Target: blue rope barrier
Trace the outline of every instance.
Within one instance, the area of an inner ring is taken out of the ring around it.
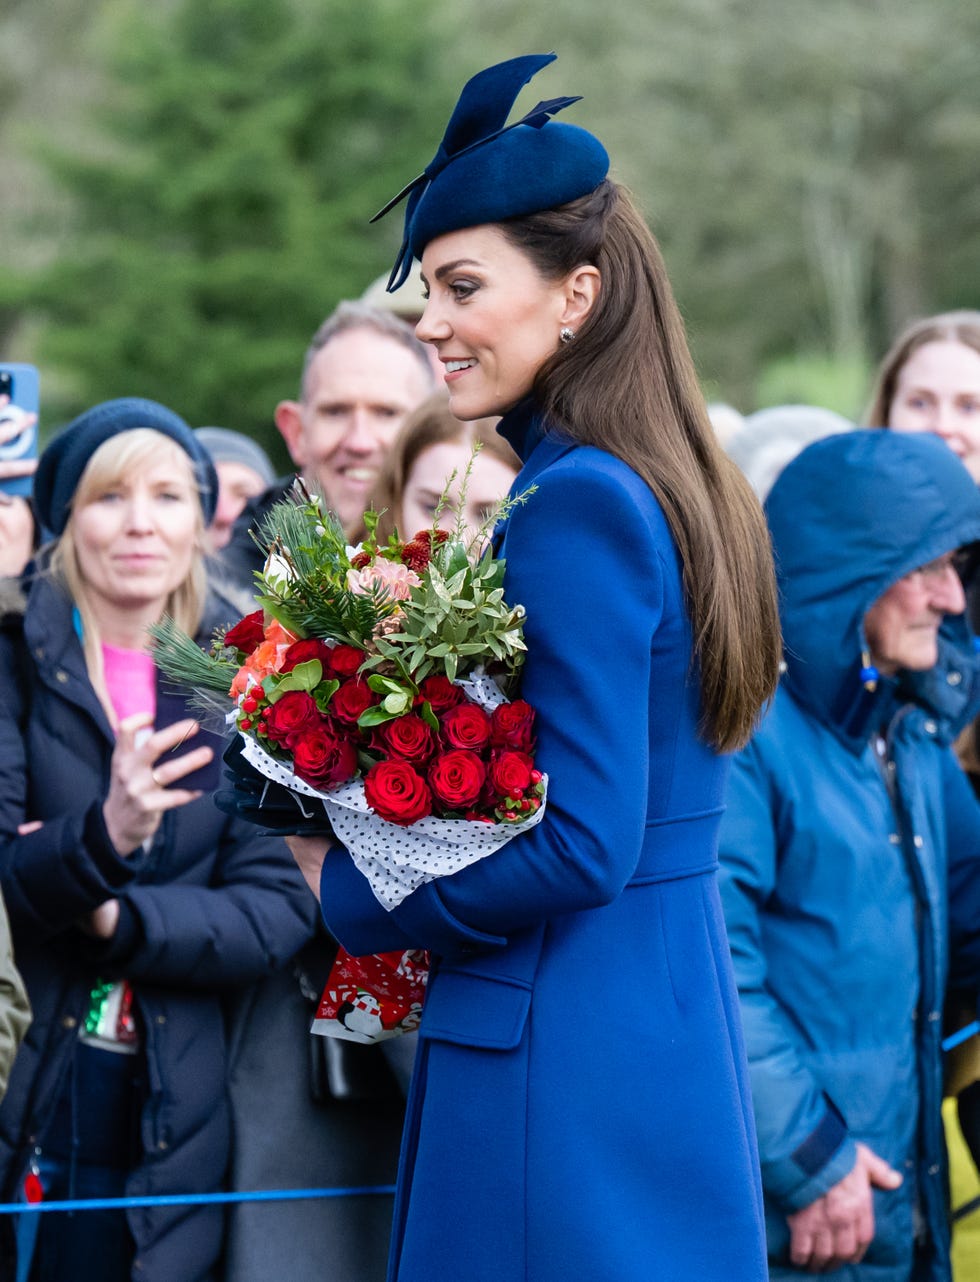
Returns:
[[[394,1195],[395,1185],[338,1188],[317,1188],[282,1190],[265,1190],[249,1192],[224,1192],[203,1194],[161,1195],[133,1197],[48,1201],[33,1203],[0,1203],[0,1214],[17,1214],[62,1211],[130,1209],[160,1206],[195,1205],[303,1200],[359,1196]]]
[[[975,1020],[944,1039],[941,1045],[942,1051],[946,1052],[965,1041],[975,1034],[980,1032],[980,1020]]]

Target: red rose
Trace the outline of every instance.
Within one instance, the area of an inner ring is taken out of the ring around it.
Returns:
[[[437,716],[462,702],[465,696],[461,688],[456,685],[443,675],[433,675],[424,679],[419,686],[420,698],[428,702]]]
[[[245,617],[225,633],[224,640],[224,645],[249,655],[264,641],[264,612],[260,609]]]
[[[493,755],[490,766],[490,775],[493,786],[499,797],[520,796],[532,786],[533,759],[526,753],[510,750],[503,750]]]
[[[444,740],[453,748],[468,749],[479,754],[490,742],[491,724],[489,716],[477,703],[464,702],[446,712],[442,718],[441,724]]]
[[[527,752],[531,751],[533,744],[533,725],[535,714],[534,709],[523,700],[518,699],[511,702],[498,705],[491,715],[491,742],[494,747],[511,749]]]
[[[351,743],[337,735],[327,722],[321,721],[319,726],[296,736],[291,745],[294,770],[297,776],[318,789],[326,791],[348,781],[354,776],[357,766],[356,751]]]
[[[343,644],[339,644],[334,647],[328,647],[328,657],[325,663],[325,671],[328,667],[330,672],[333,676],[342,679],[351,677],[356,674],[367,656],[365,651],[354,646]]]
[[[268,738],[274,742],[283,746],[291,747],[293,738],[297,735],[315,729],[323,719],[312,696],[303,691],[289,691],[269,707],[265,722]]]
[[[355,726],[360,716],[366,709],[379,701],[379,696],[374,693],[364,680],[356,677],[342,682],[330,701],[330,710],[333,716],[345,726]]]
[[[316,660],[320,661],[325,675],[330,661],[330,649],[321,639],[305,639],[294,642],[287,650],[280,666],[280,672],[286,672],[290,671],[301,663]]]
[[[428,761],[436,748],[435,737],[431,728],[421,717],[410,713],[379,725],[376,729],[374,739],[374,746],[394,757],[421,765]]]
[[[372,767],[364,778],[365,799],[370,807],[382,818],[393,823],[407,826],[432,813],[432,798],[428,786],[409,763],[401,760],[392,760],[379,763]]]
[[[429,767],[428,780],[436,799],[450,810],[467,810],[478,800],[486,775],[485,765],[473,751],[453,749],[437,757]]]

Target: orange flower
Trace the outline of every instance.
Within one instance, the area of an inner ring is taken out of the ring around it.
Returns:
[[[266,675],[279,671],[287,650],[298,638],[282,626],[277,619],[273,619],[265,628],[265,639],[252,653],[234,677],[229,693],[236,698],[245,692],[251,680],[259,684]]]

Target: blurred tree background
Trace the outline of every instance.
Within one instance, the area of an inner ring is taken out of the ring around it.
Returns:
[[[860,415],[873,367],[896,330],[916,314],[980,303],[980,79],[975,72],[980,6],[962,0],[619,0],[614,6],[563,0],[532,9],[522,0],[209,0],[0,0],[0,355],[39,364],[46,434],[87,403],[136,392],[163,400],[195,423],[215,423],[253,432],[284,461],[270,417],[276,400],[295,393],[302,353],[315,327],[339,299],[357,295],[389,265],[399,238],[399,216],[370,228],[367,218],[430,159],[461,83],[483,65],[522,52],[555,48],[561,59],[525,91],[522,104],[566,92],[586,96],[567,116],[595,130],[614,156],[614,175],[634,190],[660,239],[709,399],[725,399],[743,411],[796,399]]]

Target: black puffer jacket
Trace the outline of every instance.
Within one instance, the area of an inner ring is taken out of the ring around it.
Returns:
[[[207,795],[165,815],[148,852],[122,859],[109,841],[100,811],[108,786],[113,734],[87,676],[70,600],[53,582],[42,578],[32,586],[21,629],[9,620],[0,640],[0,883],[8,907],[17,958],[34,1008],[34,1023],[17,1059],[0,1115],[0,1179],[5,1198],[19,1185],[30,1144],[42,1134],[75,1049],[90,990],[97,978],[128,978],[135,990],[150,1095],[141,1117],[143,1156],[127,1183],[128,1196],[216,1191],[222,1187],[230,1150],[222,997],[283,965],[312,934],[316,905],[283,843],[220,813]],[[221,1250],[223,1215],[221,1208],[164,1207],[129,1211],[141,1278],[161,1282],[198,1282],[211,1276]],[[80,916],[113,896],[121,902],[120,928],[108,943],[89,939],[74,924]],[[157,728],[189,714],[183,701],[159,687]],[[213,790],[219,775],[220,747],[215,762],[190,785]],[[16,826],[26,820],[43,820],[41,830],[19,837]]]

